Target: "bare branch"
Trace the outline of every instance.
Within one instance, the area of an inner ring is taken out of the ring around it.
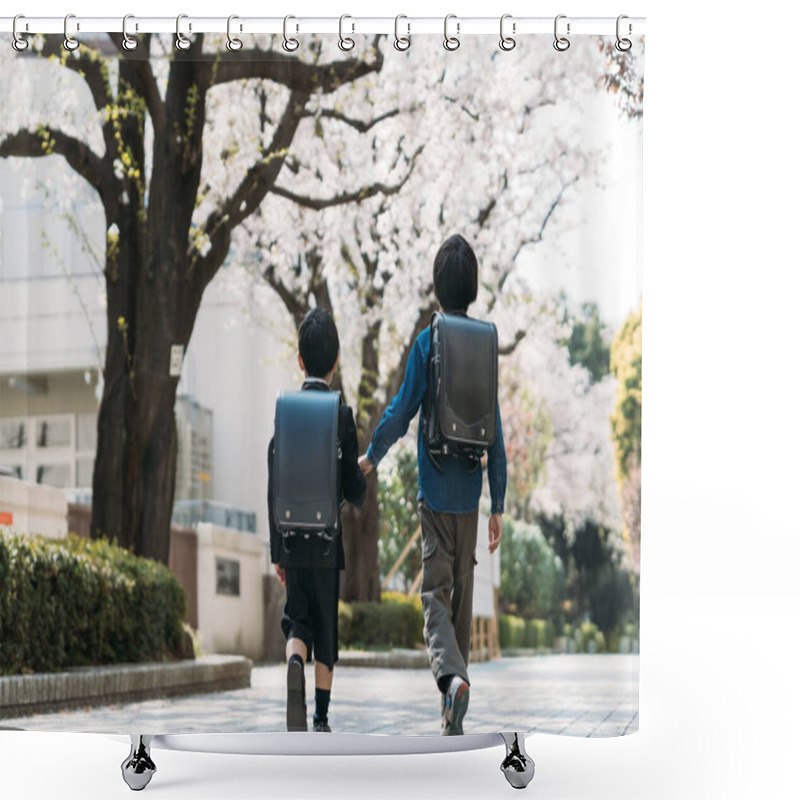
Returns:
[[[420,146],[411,158],[409,169],[399,183],[390,186],[380,182],[364,187],[354,192],[344,192],[329,198],[314,198],[297,194],[277,185],[272,187],[272,193],[290,200],[300,206],[314,210],[321,210],[325,208],[351,203],[359,203],[376,195],[391,196],[399,193],[410,177],[414,169],[417,158],[424,147]]]
[[[400,191],[407,178],[404,178],[401,184],[392,187],[379,182],[367,187],[363,187],[355,192],[345,192],[329,198],[313,198],[296,194],[280,186],[272,187],[272,193],[290,200],[302,207],[317,210],[350,203],[359,203],[378,194],[393,195]]]
[[[524,339],[527,334],[527,329],[520,329],[516,331],[513,341],[505,345],[498,346],[498,355],[504,356],[509,355],[515,351],[520,342]]]
[[[91,185],[102,196],[103,170],[103,162],[85,143],[68,135],[57,129],[41,126],[34,132],[24,129],[5,137],[0,144],[0,157],[18,156],[23,157],[42,157],[54,154],[62,155],[73,169]]]
[[[211,249],[204,257],[195,259],[199,269],[200,280],[204,284],[211,279],[227,254],[233,229],[256,210],[267,193],[273,189],[309,97],[308,92],[292,92],[272,139],[267,155],[251,167],[231,197],[210,214],[203,228],[211,240]]]
[[[548,209],[544,217],[538,233],[531,239],[531,242],[537,242],[542,240],[545,229],[552,215],[562,199],[564,194],[569,187],[576,184],[579,179],[579,175],[575,175],[572,179],[568,181],[563,185]],[[524,245],[523,245],[515,252],[516,257]]]
[[[262,276],[279,297],[292,317],[296,328],[298,328],[309,308],[307,298],[300,297],[298,293],[291,291],[277,274],[276,268],[273,264],[262,271]]]
[[[383,64],[383,57],[377,46],[377,36],[374,43],[378,55],[372,63],[357,59],[342,60],[324,64],[311,64],[277,51],[268,52],[252,49],[233,52],[223,51],[211,54],[200,54],[196,59],[209,87],[229,82],[251,79],[266,79],[283,85],[295,92],[312,93],[316,91],[330,93],[347,83],[368,74],[380,71]]]
[[[304,116],[314,118],[319,117],[338,120],[348,125],[361,133],[365,133],[380,122],[400,114],[400,109],[393,109],[380,115],[369,121],[364,121],[351,118],[344,114],[333,109],[322,109],[316,112],[308,110]]]

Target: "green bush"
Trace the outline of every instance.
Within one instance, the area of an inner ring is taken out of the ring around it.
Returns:
[[[524,648],[531,649],[552,647],[556,629],[550,620],[533,619],[528,620],[511,615],[501,614],[498,619],[498,630],[501,649],[517,649]]]
[[[524,641],[524,648],[535,648],[539,646],[539,631],[535,620],[525,620]]]
[[[12,674],[51,671],[73,666],[159,660],[168,653],[180,654],[183,637],[182,621],[185,613],[185,596],[175,577],[164,565],[134,555],[105,541],[89,541],[73,536],[58,541],[0,531],[0,672]]]
[[[411,648],[424,642],[423,633],[424,621],[420,597],[416,597],[409,599],[398,593],[385,593],[380,603],[372,602],[354,602],[350,604],[339,602],[339,643],[344,647],[382,647]]]
[[[501,649],[517,649],[526,647],[525,641],[526,631],[526,622],[524,619],[510,615],[500,615],[498,622],[498,630]]]
[[[550,617],[561,607],[565,591],[565,571],[561,560],[550,547],[538,526],[508,519],[504,521],[503,545],[500,549],[501,575],[500,602],[503,609],[516,612],[527,617]]]

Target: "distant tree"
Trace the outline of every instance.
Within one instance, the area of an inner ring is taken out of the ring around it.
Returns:
[[[643,114],[644,86],[643,62],[644,58],[644,36],[631,37],[632,47],[627,51],[620,52],[616,47],[616,39],[603,37],[598,40],[600,50],[606,60],[606,70],[597,83],[616,96],[620,108],[625,115],[633,119],[641,118]]]
[[[580,315],[572,321],[572,329],[566,344],[569,352],[571,365],[583,365],[588,371],[591,377],[592,383],[598,382],[610,372],[610,347],[604,336],[605,325],[600,321],[597,303],[584,303],[581,308]]]
[[[623,505],[624,531],[634,557],[636,573],[639,568],[641,481],[642,355],[642,306],[628,317],[612,343],[611,350],[611,370],[617,380],[617,391],[615,408],[611,416],[611,428],[616,460],[616,475]]]
[[[621,547],[616,533],[587,519],[571,532],[563,516],[539,517],[538,526],[549,546],[565,568],[565,596],[568,601],[567,618],[576,623],[588,616],[606,634],[623,622],[626,616],[634,607],[634,582],[630,569],[630,563]]]
[[[564,565],[560,557],[552,550],[538,526],[505,518],[502,545],[500,549],[501,574],[500,603],[503,610],[526,616],[539,617],[548,617],[559,611],[564,595],[565,580]]]

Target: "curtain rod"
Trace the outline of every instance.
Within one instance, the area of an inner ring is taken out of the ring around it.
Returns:
[[[347,34],[394,34],[397,26],[402,35],[425,34],[444,34],[444,17],[359,17],[347,15],[340,21],[340,17],[288,17],[289,30],[292,35],[337,34],[342,30]],[[559,16],[559,30],[570,35],[616,35],[617,18]],[[88,33],[123,32],[123,17],[89,17],[69,15],[69,33],[73,36]],[[233,17],[231,30],[237,34],[284,34],[285,17]],[[499,34],[501,17],[452,17],[447,26],[452,35]],[[503,28],[507,34],[554,34],[554,17],[515,17],[506,15]],[[180,16],[180,32],[187,36],[198,33],[228,33],[229,17]],[[126,31],[132,35],[139,33],[175,33],[178,21],[175,17],[138,17],[128,15]],[[64,34],[65,17],[21,17],[17,21],[17,33],[22,34]],[[625,17],[624,22],[624,35],[640,35],[645,33],[645,17]],[[14,17],[0,17],[0,33],[12,33]]]

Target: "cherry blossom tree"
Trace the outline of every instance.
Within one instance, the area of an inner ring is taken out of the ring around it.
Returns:
[[[169,551],[169,528],[175,485],[176,443],[174,404],[178,378],[169,370],[173,346],[187,347],[204,291],[222,265],[237,230],[280,185],[292,184],[291,176],[281,181],[294,140],[315,123],[309,113],[350,83],[380,71],[383,61],[375,40],[358,55],[321,59],[317,48],[303,49],[296,55],[250,47],[228,53],[219,37],[198,35],[189,51],[176,51],[170,37],[142,36],[135,50],[126,50],[118,33],[83,41],[75,52],[63,50],[61,36],[38,37],[32,51],[15,57],[4,74],[12,98],[0,124],[0,157],[40,157],[57,154],[99,195],[105,217],[106,243],[103,269],[107,296],[107,344],[93,486],[92,535],[112,538],[135,552],[166,562]],[[256,115],[220,113],[233,108],[241,87],[254,87],[262,103]],[[360,197],[380,194],[384,185],[359,183],[356,190]]]
[[[502,356],[510,355],[536,324],[540,302],[521,274],[520,265],[556,228],[570,223],[566,210],[580,180],[590,177],[597,156],[582,143],[579,98],[597,92],[595,81],[602,62],[594,42],[576,44],[575,60],[567,62],[556,52],[527,41],[510,54],[487,48],[486,41],[464,41],[456,54],[419,42],[406,53],[387,52],[382,70],[344,87],[333,100],[318,94],[318,104],[307,109],[314,122],[315,136],[295,141],[284,173],[291,183],[279,180],[265,203],[235,234],[232,259],[274,289],[295,328],[310,307],[322,306],[334,312],[342,340],[341,384],[345,397],[357,410],[358,435],[363,450],[400,383],[416,337],[429,323],[436,306],[432,284],[432,258],[445,236],[459,231],[472,243],[480,263],[480,293],[471,313],[497,322]],[[345,510],[344,531],[347,566],[343,588],[345,599],[375,599],[379,596],[377,484],[370,478],[364,508]],[[241,105],[254,109],[259,104],[258,94],[242,87]],[[381,187],[372,194],[363,192],[362,185]]]

